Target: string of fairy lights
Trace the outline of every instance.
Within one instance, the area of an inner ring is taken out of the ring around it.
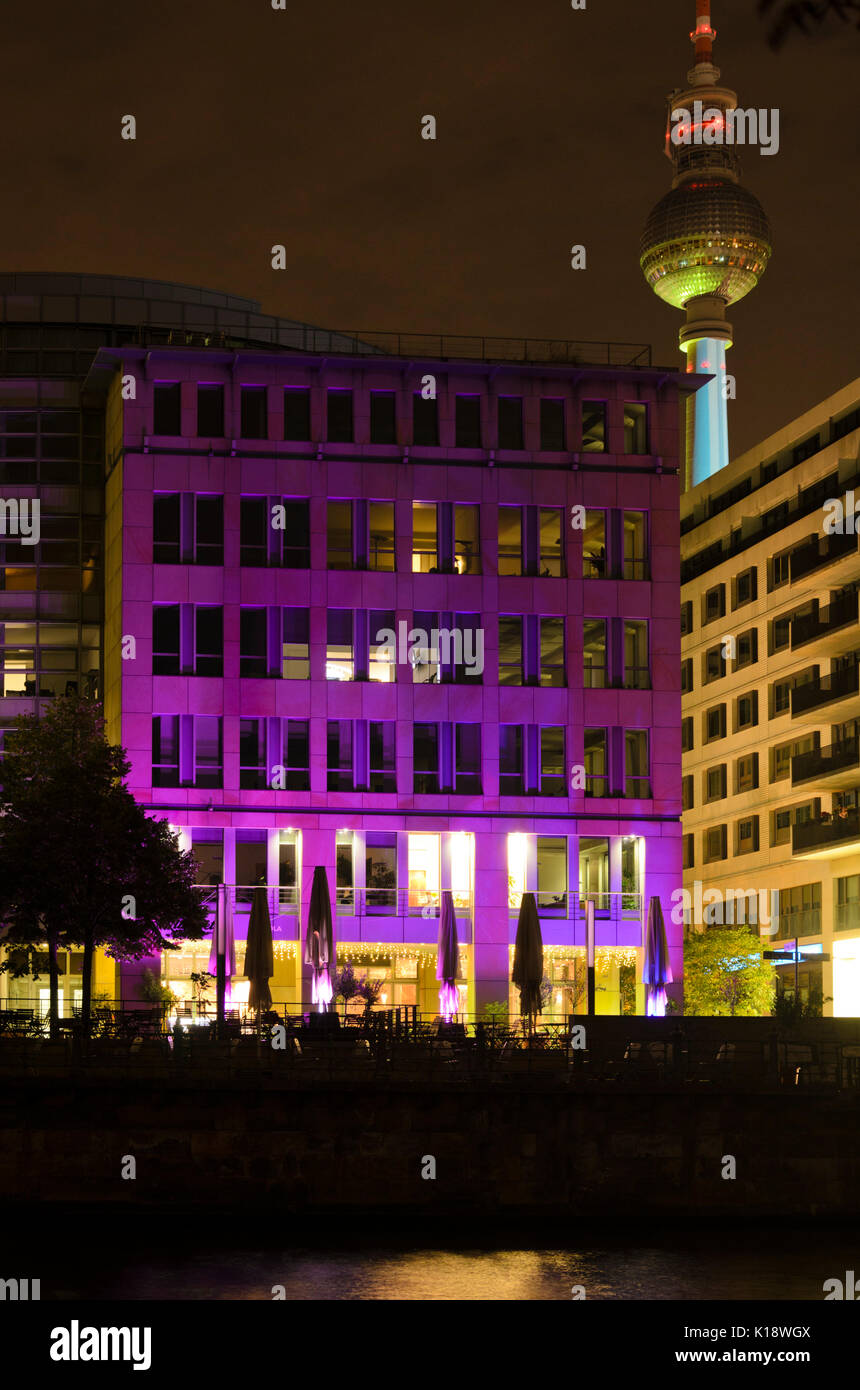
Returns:
[[[398,960],[425,966],[436,965],[437,949],[433,945],[375,942],[371,943],[337,943],[337,962],[340,967],[348,962],[373,966],[392,965]],[[637,964],[638,950],[630,946],[598,947],[595,953],[595,970],[600,975],[608,975],[613,968],[631,968]],[[585,947],[568,945],[544,945],[543,952],[545,964],[581,963],[585,957]],[[279,962],[295,961],[299,943],[276,941],[273,946],[275,960]],[[464,975],[468,969],[470,947],[460,946],[460,967]],[[512,963],[515,947],[509,946],[509,955]]]

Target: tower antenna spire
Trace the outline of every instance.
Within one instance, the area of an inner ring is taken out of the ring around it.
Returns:
[[[712,46],[717,33],[711,24],[710,7],[711,0],[696,0],[696,26],[690,37],[695,46],[695,52],[696,64],[712,64]]]

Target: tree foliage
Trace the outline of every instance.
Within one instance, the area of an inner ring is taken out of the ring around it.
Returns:
[[[792,32],[810,36],[822,33],[832,21],[860,29],[860,0],[758,0],[758,13],[765,17],[768,28],[768,42],[773,49],[780,49]]]
[[[686,935],[684,946],[684,997],[686,1014],[703,1015],[762,1016],[771,1013],[774,994],[774,969],[762,956],[762,940],[744,925],[713,927]]]

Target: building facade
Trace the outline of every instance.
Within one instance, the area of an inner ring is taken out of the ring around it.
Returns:
[[[860,1013],[860,730],[858,591],[860,576],[853,497],[860,499],[860,380],[856,380],[740,457],[682,497],[682,625],[684,884],[696,925],[718,920],[728,893],[754,893],[757,911],[774,950],[801,946],[807,959],[797,967],[801,997],[822,996],[826,1015],[853,1016]],[[783,986],[793,991],[796,969],[792,963],[778,967]]]
[[[91,581],[100,603],[98,682],[111,736],[131,757],[130,789],[152,814],[168,819],[197,858],[206,901],[225,883],[238,945],[232,1000],[241,1005],[243,945],[253,885],[266,882],[276,942],[275,1004],[308,1007],[311,987],[301,948],[314,867],[327,869],[339,958],[382,982],[381,1003],[437,1013],[435,959],[441,891],[453,890],[461,946],[463,1011],[511,1002],[511,954],[521,893],[537,893],[547,964],[547,1013],[584,1011],[584,900],[596,902],[598,1012],[643,1012],[641,949],[645,904],[655,894],[664,906],[677,996],[681,986],[681,931],[669,918],[681,871],[679,681],[679,410],[701,379],[645,366],[641,355],[596,347],[352,338],[264,317],[254,303],[163,288],[157,313],[146,295],[119,310],[75,383],[76,408],[89,411],[101,454],[91,496],[104,576]],[[59,692],[42,687],[41,618],[48,612],[39,579],[30,608],[4,607],[9,685],[0,713],[6,723]],[[130,966],[98,961],[95,992],[138,1001],[145,967],[186,1000],[209,960],[208,942]],[[18,484],[41,498],[46,521],[55,502],[40,474]],[[73,999],[78,982],[70,959],[65,986]],[[89,567],[78,551],[81,600]]]

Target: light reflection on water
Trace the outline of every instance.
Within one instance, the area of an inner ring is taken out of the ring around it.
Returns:
[[[860,1265],[858,1239],[852,1232],[712,1232],[689,1238],[679,1237],[652,1244],[642,1242],[625,1249],[622,1244],[591,1243],[579,1249],[349,1249],[330,1245],[323,1249],[242,1248],[171,1254],[169,1238],[158,1252],[145,1251],[109,1269],[103,1255],[97,1270],[76,1269],[72,1286],[68,1274],[43,1290],[42,1297],[136,1300],[271,1300],[273,1285],[284,1285],[286,1300],[439,1300],[536,1301],[571,1300],[573,1285],[584,1285],[589,1300],[821,1300],[823,1281]],[[187,1248],[187,1237],[176,1243]]]

